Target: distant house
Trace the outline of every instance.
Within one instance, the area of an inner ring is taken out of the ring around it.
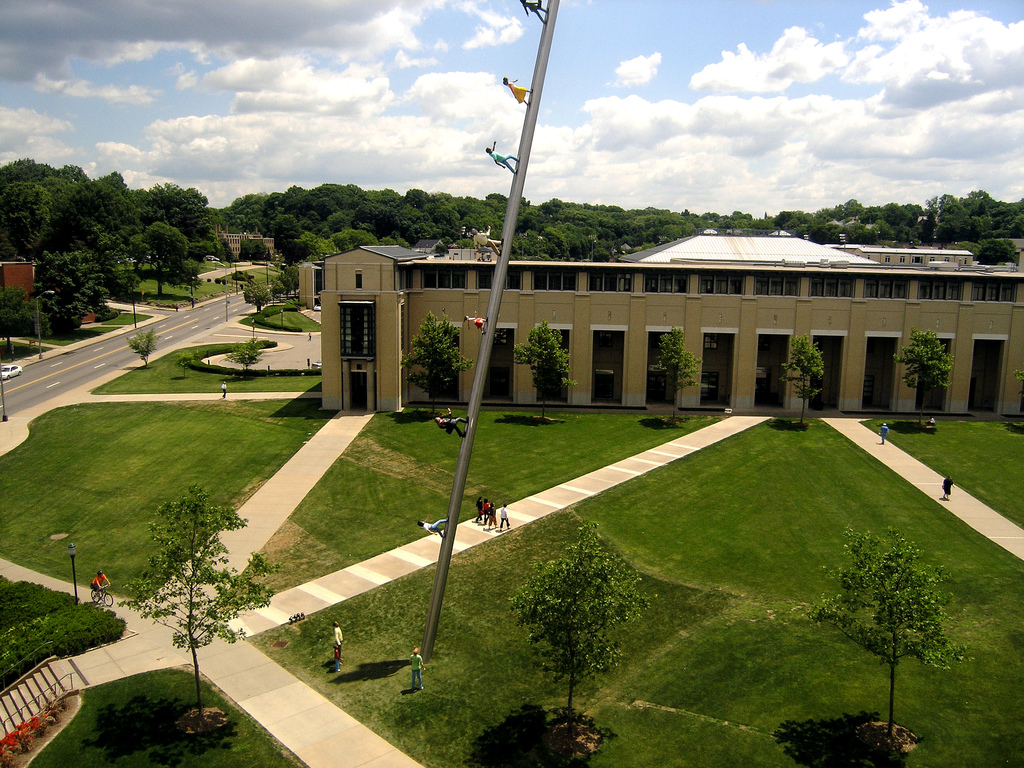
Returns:
[[[413,246],[412,250],[419,253],[429,254],[434,252],[437,245],[440,241],[439,239],[421,239]]]
[[[27,297],[32,295],[34,280],[34,264],[25,262],[0,262],[0,289],[17,286],[23,288]]]
[[[274,254],[274,238],[261,235],[258,231],[251,233],[246,232],[242,233],[229,233],[226,228],[216,226],[215,231],[219,239],[225,243],[233,255],[234,259],[237,261],[240,255],[241,243],[244,240],[258,240],[262,242],[267,249],[268,254]]]

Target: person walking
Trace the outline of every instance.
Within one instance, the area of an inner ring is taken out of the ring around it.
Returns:
[[[488,509],[489,526],[492,531],[498,527],[497,513],[497,509],[495,504],[489,502]]]
[[[226,381],[222,381],[221,385],[222,395],[222,399],[226,399],[227,390],[227,386]]]
[[[499,531],[505,530],[506,524],[510,530],[511,526],[508,515],[507,505],[503,503],[500,510],[500,524]]]
[[[950,476],[948,474],[942,482],[943,495],[940,500],[949,500],[949,497],[953,488],[953,482]]]
[[[883,423],[880,429],[881,444],[884,445],[889,432],[889,428],[887,423]]]
[[[338,621],[334,621],[333,624],[334,661],[334,672],[336,673],[340,672],[340,664],[342,660],[341,651],[342,649],[343,635]]]
[[[412,682],[411,686],[412,690],[424,690],[422,679],[422,670],[426,665],[419,652],[419,647],[414,647],[410,657],[412,676]]]
[[[476,505],[477,513],[475,523],[479,524],[483,515],[483,499],[481,495],[476,501]]]

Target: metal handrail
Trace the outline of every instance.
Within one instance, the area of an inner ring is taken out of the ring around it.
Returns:
[[[28,660],[35,657],[38,651],[45,647],[53,644],[52,640],[44,642],[23,658],[19,660],[0,675],[0,679],[2,679],[8,675],[12,671],[20,669]],[[12,686],[20,682],[21,678],[20,677],[11,684]],[[42,662],[37,662],[35,666],[39,666]]]
[[[27,702],[21,706],[14,709],[14,716],[9,715],[5,707],[0,717],[0,723],[4,724],[5,733],[10,733],[26,720],[22,713],[28,711],[30,717],[35,716],[31,714],[32,707],[37,707],[37,712],[42,712],[45,706],[39,707],[40,698],[44,704],[53,703],[73,690],[74,671],[71,671],[46,686],[45,690],[34,696]],[[45,665],[49,667],[49,661],[39,665],[31,672],[21,678],[13,685],[5,689],[0,695],[7,694]],[[65,687],[62,682],[69,679],[70,687]],[[12,697],[11,704],[16,704]],[[20,718],[16,723],[15,718]]]

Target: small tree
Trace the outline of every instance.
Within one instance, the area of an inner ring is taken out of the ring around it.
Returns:
[[[255,306],[257,312],[261,311],[263,307],[269,304],[272,299],[270,287],[265,283],[250,278],[243,289],[243,298],[247,303]]]
[[[640,578],[622,559],[603,546],[593,524],[579,528],[577,539],[562,558],[545,564],[538,564],[534,574],[512,598],[512,608],[518,624],[528,628],[530,643],[542,646],[540,653],[544,668],[553,673],[555,680],[568,679],[567,711],[570,723],[575,722],[573,699],[575,689],[580,682],[614,666],[621,656],[620,644],[610,636],[615,626],[635,620],[649,603],[637,588]]]
[[[34,320],[33,305],[27,301],[24,289],[18,286],[0,287],[0,337],[6,338],[7,354],[13,356],[13,347],[12,336],[23,336],[30,335],[34,328]]]
[[[807,402],[818,394],[821,390],[819,383],[824,373],[823,359],[820,349],[805,336],[799,336],[791,339],[790,361],[781,365],[788,374],[783,378],[787,382],[795,384],[795,392],[802,401],[800,420],[800,424],[804,424],[804,418]]]
[[[547,399],[551,394],[559,392],[562,388],[574,386],[576,382],[567,378],[570,372],[569,352],[562,348],[562,336],[561,331],[551,328],[545,320],[529,332],[527,343],[514,346],[514,363],[527,365],[531,368],[534,384],[542,403],[542,418],[545,417]]]
[[[459,330],[450,320],[438,318],[429,311],[420,327],[419,334],[413,337],[411,344],[412,353],[402,357],[401,366],[410,370],[407,376],[409,382],[426,392],[430,400],[433,413],[436,398],[449,390],[459,373],[472,367],[474,361],[464,357],[459,350]]]
[[[180,353],[177,359],[176,363],[182,369],[183,375],[183,379],[187,374],[187,372],[191,366],[197,363],[200,359],[199,353],[194,350],[188,350]]]
[[[253,366],[259,363],[262,358],[263,350],[259,341],[253,340],[236,344],[231,352],[224,357],[231,362],[242,366],[243,370],[247,371]]]
[[[934,331],[921,331],[915,328],[911,332],[910,344],[901,348],[901,352],[894,356],[894,360],[905,368],[902,379],[909,388],[923,390],[919,415],[919,423],[923,422],[924,402],[924,394],[932,389],[949,387],[950,375],[953,364],[953,356],[946,350],[946,346]]]
[[[148,366],[148,360],[152,354],[156,351],[159,337],[151,330],[147,330],[136,334],[128,338],[127,343],[130,349],[143,360],[144,366]]]
[[[659,341],[659,349],[660,353],[658,366],[666,372],[668,386],[673,391],[673,404],[678,408],[678,394],[682,389],[695,385],[698,381],[702,360],[686,350],[684,332],[679,328],[674,327],[662,335]],[[677,418],[674,413],[673,422]]]
[[[896,668],[903,657],[911,657],[931,666],[947,669],[951,662],[963,660],[964,647],[953,644],[943,632],[942,623],[947,617],[942,607],[952,599],[950,595],[937,591],[936,586],[945,578],[942,569],[919,564],[921,552],[897,531],[889,529],[887,546],[879,537],[847,529],[845,549],[850,561],[850,568],[835,573],[843,592],[835,597],[823,597],[822,604],[811,611],[810,618],[817,622],[831,624],[861,647],[880,658],[890,671],[888,730],[890,739],[893,733]]]
[[[1021,383],[1022,387],[1021,396],[1024,397],[1024,369],[1014,370],[1014,375],[1017,380]]]
[[[150,567],[142,576],[128,585],[133,598],[128,601],[129,608],[173,630],[173,646],[191,651],[194,670],[198,712],[201,720],[203,711],[198,650],[219,638],[231,643],[243,637],[244,631],[232,629],[229,625],[241,612],[269,605],[272,592],[257,580],[273,571],[261,553],[253,553],[242,574],[227,566],[229,552],[220,539],[221,533],[243,528],[247,524],[233,510],[210,505],[207,493],[198,486],[193,486],[176,501],[164,503],[158,510],[159,519],[150,527],[156,553],[149,559]]]

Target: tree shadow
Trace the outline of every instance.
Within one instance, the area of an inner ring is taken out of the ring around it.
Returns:
[[[538,415],[505,414],[495,419],[495,423],[500,424],[508,424],[522,426],[538,427],[564,423],[563,421],[549,417],[542,418]]]
[[[923,435],[933,435],[937,433],[937,429],[930,426],[927,422],[921,423],[914,421],[897,421],[888,423],[890,431],[900,434]]]
[[[381,414],[381,415],[391,419],[394,423],[400,425],[433,421],[435,415],[428,410],[415,409],[395,413]]]
[[[103,751],[108,762],[139,753],[146,753],[149,761],[158,765],[174,767],[181,764],[186,756],[199,756],[215,749],[228,750],[232,748],[232,740],[237,734],[237,725],[231,721],[222,727],[210,732],[192,734],[184,733],[177,728],[176,721],[193,706],[182,701],[167,698],[153,699],[139,694],[121,706],[107,705],[99,710],[93,738],[83,741],[83,746],[96,748]]]
[[[856,734],[856,730],[861,724],[878,720],[878,713],[863,711],[855,715],[844,714],[837,718],[799,721],[792,720],[781,723],[772,735],[787,755],[800,765],[812,768],[898,768],[904,765],[904,756],[879,751],[864,743]]]
[[[1014,434],[1019,435],[1024,435],[1024,423],[1007,423],[1005,426],[1008,431]]]
[[[805,420],[802,424],[799,420],[774,418],[768,421],[768,426],[772,429],[777,431],[792,432],[805,432],[809,429],[811,424],[810,420]]]
[[[343,671],[333,676],[332,683],[338,683],[359,682],[380,679],[389,677],[406,667],[410,666],[410,660],[390,660],[362,663],[350,670]],[[334,664],[333,660],[329,660],[324,666],[333,669]]]
[[[480,768],[587,768],[592,755],[576,757],[567,757],[551,751],[543,742],[543,738],[549,727],[557,723],[557,717],[549,721],[549,713],[536,704],[524,704],[507,715],[500,723],[487,727],[475,740],[469,763]],[[610,729],[599,729],[605,743],[616,736]]]
[[[654,430],[668,430],[679,429],[685,426],[689,420],[685,417],[679,417],[665,416],[663,417],[650,416],[639,419],[639,423],[641,427]]]

